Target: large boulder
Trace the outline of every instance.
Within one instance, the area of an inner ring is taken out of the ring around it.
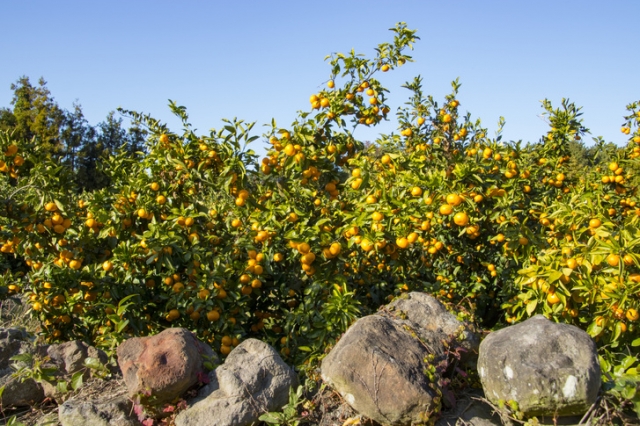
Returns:
[[[68,401],[61,405],[58,410],[58,420],[62,426],[83,426],[87,425],[96,426],[135,426],[140,424],[132,409],[132,402],[124,395],[120,395],[111,398],[105,401],[100,400],[88,401],[76,398]]]
[[[288,403],[289,389],[298,385],[296,373],[283,361],[274,348],[263,342],[255,339],[247,339],[235,348],[228,356],[224,364],[209,373],[210,383],[201,389],[198,396],[189,408],[179,414],[174,421],[177,426],[198,426],[202,425],[221,426],[241,426],[253,424],[258,421],[259,416],[267,412],[278,411]]]
[[[595,342],[585,332],[574,326],[551,322],[541,315],[537,315],[521,323],[489,334],[480,345],[478,364],[478,370],[486,397],[493,403],[515,401],[518,405],[518,409],[527,416],[556,415],[561,416],[583,414],[595,401],[601,384],[600,371]]]
[[[361,319],[353,324],[323,361],[321,368],[323,379],[342,395],[345,400],[358,412],[382,424],[401,425],[425,422],[440,411],[442,402],[449,405],[455,404],[452,394],[437,387],[441,367],[447,364],[448,352],[460,350],[455,356],[466,355],[466,359],[474,363],[480,338],[448,311],[441,303],[427,294],[412,292],[392,302],[378,313]]]
[[[203,361],[205,356],[217,362],[217,357],[209,346],[199,341],[189,330],[182,328],[169,328],[156,335],[147,337],[127,339],[117,349],[118,362],[131,397],[139,396],[143,397],[152,396],[155,402],[168,402],[178,397],[189,388],[197,383],[204,373]]]
[[[327,356],[323,359],[321,370],[324,381],[337,390],[348,403],[358,412],[382,424],[399,425],[406,425],[414,423],[423,423],[435,412],[439,411],[440,405],[435,389],[435,380],[430,380],[424,371],[428,366],[425,360],[430,353],[418,338],[414,337],[392,319],[378,315],[372,315],[361,318],[353,324]]]

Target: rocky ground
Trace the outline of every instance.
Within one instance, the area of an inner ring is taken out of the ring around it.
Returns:
[[[269,412],[268,424],[337,426],[391,424],[395,425],[432,424],[436,426],[542,424],[612,424],[607,417],[593,415],[599,401],[600,373],[595,345],[581,329],[552,322],[540,316],[489,334],[480,343],[480,334],[471,326],[460,322],[435,299],[423,293],[412,293],[389,304],[377,313],[357,320],[326,356],[314,374],[318,381],[299,388],[299,377],[271,346],[257,339],[246,339],[220,363],[211,348],[186,329],[170,328],[157,335],[126,340],[117,348],[117,365],[109,365],[105,354],[79,341],[40,346],[24,328],[36,324],[19,322],[27,318],[21,305],[5,301],[0,308],[3,323],[0,329],[0,384],[7,387],[0,401],[6,407],[12,404],[19,408],[6,408],[0,412],[0,422],[13,425],[107,426],[160,425],[192,426],[208,424],[231,426],[257,424],[259,417]],[[30,364],[30,375],[25,382],[13,378],[10,357],[16,354],[29,354],[47,361],[42,365],[22,360],[15,365]],[[75,390],[62,391],[40,379],[46,373],[50,381],[71,384],[82,376],[82,385]],[[207,374],[205,359],[220,365]],[[54,373],[47,373],[47,367],[54,367]],[[41,375],[33,381],[33,371]],[[468,373],[480,379],[467,379]]]

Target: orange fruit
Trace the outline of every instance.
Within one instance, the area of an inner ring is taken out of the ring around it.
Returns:
[[[207,312],[206,316],[209,321],[214,322],[212,321],[217,321],[220,317],[219,312],[215,310],[210,310],[212,311]]]
[[[589,221],[589,228],[594,229],[595,229],[601,226],[602,223],[600,219],[594,218]]]
[[[640,317],[640,315],[637,310],[633,308],[629,308],[626,312],[626,318],[630,321],[637,321]]]
[[[403,249],[408,247],[409,243],[408,239],[404,237],[401,237],[396,240],[396,244],[398,247]]]
[[[455,214],[453,219],[455,224],[459,226],[466,226],[469,222],[469,217],[466,212],[459,212]]]
[[[411,190],[412,197],[413,196],[417,197],[422,195],[422,191],[423,192],[421,188],[417,186],[413,187]]]
[[[560,298],[558,296],[555,292],[549,292],[547,295],[547,301],[551,306],[560,302]]]
[[[453,211],[453,207],[449,204],[444,204],[440,206],[439,210],[440,214],[444,215],[448,215],[452,213]]]
[[[111,271],[113,268],[113,266],[112,262],[108,261],[104,261],[102,265],[103,270],[107,272]]]
[[[607,256],[606,261],[610,266],[615,267],[619,265],[620,260],[620,256],[612,253]]]
[[[446,203],[452,206],[457,206],[462,203],[462,198],[457,194],[448,194],[446,197]]]

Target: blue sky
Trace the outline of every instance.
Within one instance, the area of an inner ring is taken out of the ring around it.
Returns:
[[[549,98],[556,106],[564,96],[583,107],[585,125],[596,135],[621,145],[626,138],[619,131],[626,104],[640,99],[637,17],[640,13],[640,1],[549,1],[338,1],[163,1],[68,1],[4,0],[0,6],[0,107],[10,107],[12,83],[25,74],[35,83],[42,75],[58,104],[70,110],[74,102],[80,103],[90,124],[96,124],[118,107],[144,112],[170,124],[175,132],[180,128],[166,105],[169,98],[187,107],[193,125],[203,133],[221,126],[220,119],[237,117],[264,124],[274,118],[282,128],[292,123],[298,110],[309,108],[308,97],[323,87],[331,72],[324,58],[328,53],[354,50],[372,56],[375,45],[392,39],[388,29],[401,20],[419,33],[413,54],[415,61],[382,76],[381,81],[392,91],[388,99],[393,111],[407,99],[408,91],[399,87],[419,73],[424,79],[424,91],[440,99],[450,91],[450,82],[459,76],[462,86],[459,97],[461,107],[494,131],[500,115],[506,117],[505,139],[535,141],[546,131],[539,100]],[[375,130],[363,129],[355,134],[362,140],[374,140],[377,133],[394,131],[394,123],[387,123]]]

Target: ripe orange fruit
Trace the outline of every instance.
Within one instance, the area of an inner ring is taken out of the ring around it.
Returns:
[[[327,84],[327,86],[331,89],[333,89],[335,86],[335,82],[333,80],[329,80]]]
[[[389,164],[391,162],[391,158],[388,154],[384,154],[381,158],[380,160],[382,164]]]
[[[214,322],[212,321],[217,321],[220,317],[219,312],[215,310],[210,310],[212,311],[207,312],[206,316],[209,321]]]
[[[469,217],[466,212],[459,212],[455,214],[453,219],[455,224],[459,226],[466,226],[469,222]]]
[[[154,191],[158,191],[160,187],[159,183],[155,182],[154,182],[150,184],[150,188]]]
[[[594,218],[589,221],[589,228],[594,229],[595,229],[601,226],[602,223],[600,219]]]
[[[396,244],[398,247],[403,249],[408,247],[409,243],[408,239],[404,237],[399,237],[401,238],[396,239]]]
[[[156,198],[156,202],[161,205],[165,204],[167,200],[165,196],[163,195],[158,195]]]
[[[230,345],[226,345],[222,344],[220,348],[220,353],[225,356],[229,355],[232,350],[232,348]]]
[[[421,196],[423,192],[421,188],[417,186],[416,186],[412,188],[411,191],[412,196],[416,197]]]
[[[384,215],[382,213],[375,211],[372,215],[372,220],[377,221],[381,221],[384,219]]]
[[[449,204],[444,204],[440,206],[439,210],[440,214],[444,215],[448,215],[452,213],[453,211],[453,207]]]
[[[633,308],[629,308],[626,312],[626,318],[630,321],[637,321],[640,317],[640,315],[637,310]]]
[[[558,296],[555,292],[549,292],[547,295],[547,301],[551,306],[560,302],[560,298]]]
[[[381,67],[381,71],[383,72],[387,72],[390,68],[391,67],[387,64],[385,64]]]
[[[54,202],[50,202],[45,204],[45,210],[50,212],[54,212],[57,211],[57,206]]]
[[[102,269],[107,272],[111,271],[113,269],[113,265],[112,262],[108,261],[104,261],[102,265]]]
[[[610,266],[615,267],[619,265],[620,260],[620,256],[612,253],[607,256],[606,261]]]
[[[462,198],[457,194],[449,194],[446,196],[446,200],[447,204],[448,204],[455,207],[456,206],[457,206],[462,203]]]
[[[452,117],[451,115],[447,113],[442,117],[442,121],[445,123],[448,123],[452,121]]]

